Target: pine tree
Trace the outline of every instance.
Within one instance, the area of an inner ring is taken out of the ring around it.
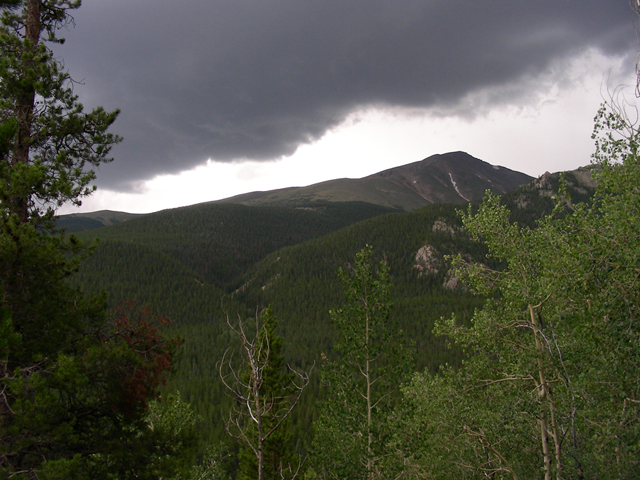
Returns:
[[[291,384],[294,379],[292,373],[287,373],[284,357],[282,353],[283,338],[276,334],[277,320],[270,307],[265,310],[263,317],[263,327],[260,333],[260,341],[269,345],[268,357],[263,372],[263,382],[260,389],[260,395],[266,398],[282,398],[291,393]],[[281,480],[281,472],[293,465],[294,459],[290,429],[291,422],[290,418],[286,418],[278,427],[269,438],[264,441],[263,450],[264,480]],[[250,447],[244,445],[239,454],[239,466],[237,480],[255,480],[258,476],[256,457]],[[266,430],[273,428],[278,420],[273,411],[268,411],[263,417],[263,425]],[[255,441],[255,430],[251,434]]]
[[[118,115],[118,111],[108,113],[99,107],[87,114],[73,93],[71,79],[44,42],[60,43],[64,40],[56,36],[57,30],[71,22],[68,11],[80,7],[80,1],[50,0],[23,0],[18,2],[12,1],[2,12],[2,25],[0,29],[0,120],[5,124],[0,166],[0,229],[3,239],[0,255],[0,276],[3,288],[2,304],[11,308],[15,327],[32,346],[42,338],[42,347],[57,348],[64,336],[63,328],[47,329],[31,319],[40,315],[50,316],[50,298],[55,298],[60,289],[42,278],[51,277],[60,279],[76,269],[78,262],[73,258],[83,250],[75,239],[53,234],[53,220],[56,208],[66,202],[80,203],[82,197],[94,191],[89,185],[96,175],[88,167],[111,161],[107,156],[111,147],[120,138],[107,131]]]
[[[228,319],[228,326],[236,335],[240,342],[242,359],[240,365],[234,365],[232,356],[228,350],[219,365],[219,370],[222,381],[236,401],[236,406],[230,411],[226,426],[229,434],[243,443],[240,458],[240,471],[237,478],[266,479],[297,478],[301,466],[300,462],[294,465],[291,461],[292,457],[288,427],[291,412],[297,404],[304,389],[309,383],[309,373],[296,371],[287,366],[288,374],[284,368],[284,360],[281,353],[283,339],[275,334],[276,322],[271,310],[267,309],[262,319],[256,315],[253,334],[249,333],[241,323],[233,327]]]
[[[109,314],[104,296],[89,298],[70,286],[65,279],[75,271],[86,250],[78,240],[55,231],[54,222],[56,208],[66,202],[77,204],[94,189],[89,185],[96,176],[90,167],[109,161],[108,152],[120,138],[107,132],[119,112],[106,113],[101,107],[86,114],[71,88],[71,80],[45,43],[61,43],[56,31],[70,23],[69,11],[80,7],[80,0],[5,0],[1,2],[2,22],[0,29],[0,313],[0,478],[157,478],[162,475],[148,458],[161,458],[179,453],[170,432],[150,429],[145,419],[148,401],[155,396],[172,361],[177,343],[158,333],[162,323],[147,310],[128,308]]]

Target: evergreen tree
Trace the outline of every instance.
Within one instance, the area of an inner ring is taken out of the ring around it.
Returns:
[[[244,444],[240,454],[240,470],[237,478],[267,479],[294,478],[298,476],[301,464],[292,465],[291,441],[288,429],[291,414],[309,380],[309,373],[295,371],[287,366],[288,374],[284,368],[284,360],[282,354],[282,338],[275,334],[276,322],[275,317],[269,307],[261,319],[257,315],[253,335],[247,332],[241,322],[236,328],[227,320],[229,326],[240,341],[242,358],[240,366],[234,366],[233,359],[227,352],[219,366],[221,379],[236,401],[236,407],[230,412],[227,422],[227,432]]]
[[[259,334],[259,341],[269,345],[268,354],[263,372],[263,379],[259,394],[265,398],[283,398],[287,395],[292,393],[291,386],[293,379],[293,374],[287,373],[285,361],[282,351],[283,339],[276,334],[277,320],[272,310],[269,306],[265,311],[263,317],[263,327]],[[263,450],[264,480],[279,480],[283,471],[293,464],[294,459],[290,429],[291,420],[287,417],[278,427],[269,438],[264,441]],[[239,455],[239,466],[237,480],[254,480],[259,477],[255,453],[246,445],[241,448]],[[273,414],[277,413],[269,409],[263,417],[263,428],[270,431],[279,419]],[[250,434],[254,444],[256,433],[254,429]],[[247,378],[251,372],[247,372]]]
[[[57,36],[58,29],[65,27],[72,21],[68,11],[79,8],[80,0],[23,0],[13,4],[20,7],[3,9],[0,33],[0,120],[14,118],[17,122],[17,131],[3,162],[0,196],[5,211],[16,216],[20,223],[42,223],[42,219],[50,219],[56,207],[68,202],[79,204],[82,197],[94,191],[90,184],[95,177],[94,171],[84,166],[95,166],[110,161],[108,155],[112,145],[121,139],[107,131],[120,112],[105,112],[100,106],[87,114],[73,92],[71,79],[44,42],[61,43],[65,41]]]
[[[77,268],[77,260],[73,258],[83,250],[76,239],[53,235],[53,217],[57,207],[68,201],[79,204],[82,197],[94,190],[88,186],[95,176],[93,170],[85,168],[87,164],[96,166],[111,159],[107,157],[111,146],[120,139],[107,131],[119,112],[106,113],[101,107],[87,114],[72,91],[70,78],[43,41],[62,43],[55,31],[71,22],[68,11],[80,7],[80,1],[48,0],[25,0],[10,3],[2,12],[2,25],[0,29],[0,120],[4,123],[0,167],[0,232],[3,237],[0,252],[0,276],[4,292],[1,303],[11,308],[14,326],[28,343],[27,350],[39,347],[57,349],[64,339],[64,330],[72,325],[73,321],[59,322],[53,319],[40,323],[33,318],[56,316],[55,309],[51,308],[51,299],[59,297],[58,302],[65,303],[64,289],[45,279],[51,277],[59,280]],[[45,325],[55,322],[65,325],[49,328]]]
[[[107,131],[119,112],[106,113],[101,107],[86,114],[71,89],[71,80],[44,42],[63,42],[55,33],[71,21],[69,11],[81,6],[78,0],[3,0],[0,39],[0,331],[0,478],[98,479],[160,478],[159,464],[148,459],[180,455],[179,440],[165,429],[152,430],[146,420],[148,401],[154,397],[171,365],[178,341],[164,339],[159,330],[165,322],[145,310],[128,306],[109,314],[104,296],[88,298],[65,281],[76,270],[84,248],[75,238],[56,233],[53,223],[56,208],[66,202],[77,203],[94,189],[88,185],[96,176],[89,167],[109,161],[110,147],[120,139]],[[170,471],[174,462],[162,463]]]

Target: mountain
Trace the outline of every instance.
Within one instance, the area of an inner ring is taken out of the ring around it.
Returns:
[[[503,201],[511,213],[510,217],[511,221],[531,227],[535,227],[535,220],[552,211],[556,203],[555,196],[560,196],[568,203],[589,203],[594,194],[597,184],[596,180],[591,176],[595,166],[586,166],[572,171],[551,173],[547,172],[531,182],[503,196]],[[561,191],[565,192],[560,195]]]
[[[141,216],[140,214],[136,214],[107,210],[94,212],[63,215],[59,217],[56,224],[58,228],[64,229],[68,233],[75,233],[113,225],[125,221]]]
[[[225,397],[215,366],[232,340],[224,318],[251,318],[262,308],[270,304],[278,319],[287,361],[296,367],[308,366],[324,354],[334,359],[333,343],[337,337],[327,312],[343,303],[342,288],[336,276],[337,267],[347,268],[358,250],[368,243],[373,246],[376,259],[386,259],[391,269],[394,312],[415,354],[415,368],[435,370],[444,362],[454,365],[460,361],[460,351],[446,349],[445,340],[431,334],[435,320],[455,314],[460,321],[467,321],[483,301],[462,287],[449,273],[447,255],[459,254],[492,265],[485,248],[463,232],[457,209],[465,206],[437,202],[409,212],[394,210],[366,202],[314,201],[302,204],[302,196],[273,205],[243,205],[221,202],[212,202],[139,216],[105,227],[79,233],[81,239],[101,238],[101,244],[72,279],[90,293],[106,291],[113,306],[132,298],[174,321],[171,329],[185,339],[183,354],[167,389],[179,390],[205,420],[202,429],[210,440],[227,440],[222,419],[232,400]],[[363,179],[417,187],[420,179],[433,186],[448,178],[455,181],[460,194],[471,198],[472,185],[492,182],[508,188],[492,175],[509,174],[507,169],[498,169],[467,155],[448,154],[383,172]],[[561,174],[548,174],[503,196],[517,222],[533,226],[535,219],[552,210],[561,180]],[[301,445],[309,441],[310,424],[316,416],[315,400],[323,395],[317,371],[293,418],[293,435]],[[589,169],[564,173],[570,198],[579,200],[593,192]],[[465,158],[470,159],[465,171]]]
[[[452,203],[456,204],[480,200],[487,189],[499,194],[512,191],[522,185],[532,181],[534,177],[502,167],[491,165],[464,152],[452,152],[440,155],[434,155],[420,161],[386,170],[360,179],[339,179],[323,182],[305,187],[294,187],[262,192],[254,192],[224,199],[219,202],[249,205],[289,205],[317,201],[341,202],[346,201],[360,201],[406,211],[410,211],[434,203]]]
[[[311,204],[322,203],[362,202],[384,208],[379,213],[392,210],[411,211],[435,203],[449,203],[458,204],[482,199],[487,189],[499,194],[509,192],[532,181],[534,177],[502,167],[492,165],[463,152],[451,152],[444,154],[431,156],[423,160],[402,166],[393,168],[359,179],[339,179],[323,182],[305,187],[292,187],[262,192],[247,193],[212,202],[206,202],[200,205],[217,204],[239,204],[247,206],[269,206],[307,208]],[[144,216],[137,214],[105,210],[96,212],[62,215],[57,222],[57,227],[65,229],[67,233],[81,232],[116,224]]]
[[[107,292],[110,304],[115,306],[133,298],[139,304],[150,304],[154,312],[172,320],[171,331],[185,340],[181,357],[168,386],[169,390],[178,390],[206,421],[202,428],[210,440],[225,441],[227,436],[221,419],[230,407],[215,366],[233,340],[225,321],[227,315],[234,320],[251,318],[270,303],[277,317],[287,360],[294,368],[307,368],[324,353],[332,356],[336,333],[329,321],[329,309],[338,308],[343,301],[342,288],[336,274],[338,267],[346,267],[365,244],[374,245],[376,259],[386,258],[392,270],[395,312],[404,331],[413,339],[410,346],[416,349],[416,368],[434,370],[444,362],[456,364],[460,354],[447,351],[444,341],[431,335],[434,319],[454,313],[464,321],[482,303],[469,292],[452,290],[447,287],[445,254],[465,253],[474,256],[483,254],[485,250],[460,232],[460,220],[453,205],[434,204],[412,212],[392,212],[377,206],[363,203],[341,202],[325,205],[326,211],[310,206],[305,208],[211,204],[165,211],[79,234],[80,239],[99,237],[101,241],[94,254],[84,262],[72,280],[89,293]],[[292,419],[294,437],[303,443],[308,442],[310,425],[316,414],[315,401],[322,393],[318,368],[307,391]],[[368,206],[375,215],[336,228],[347,207],[358,213]]]
[[[282,248],[316,238],[369,218],[394,211],[381,206],[360,202],[316,202],[312,204],[293,207],[269,206],[250,206],[221,203],[205,203],[192,206],[166,210],[139,216],[110,226],[77,233],[82,240],[97,237],[104,243],[109,243],[111,251],[115,251],[115,244],[144,246],[146,250],[167,255],[194,272],[208,282],[220,288],[236,288],[244,272],[265,256]],[[100,258],[101,247],[94,257]]]

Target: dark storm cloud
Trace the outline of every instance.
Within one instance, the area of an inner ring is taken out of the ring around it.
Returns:
[[[113,151],[117,163],[104,167],[98,176],[103,187],[130,188],[127,183],[188,169],[210,158],[220,161],[243,159],[268,160],[293,153],[299,145],[318,138],[358,106],[379,105],[450,108],[466,95],[487,87],[506,87],[523,78],[534,76],[591,47],[607,54],[623,54],[634,49],[633,15],[626,0],[459,0],[87,0],[75,15],[77,26],[66,34],[67,44],[57,49],[73,77],[85,82],[76,88],[85,104],[123,109],[115,128],[126,140]]]

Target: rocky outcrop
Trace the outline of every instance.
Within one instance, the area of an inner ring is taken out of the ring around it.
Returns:
[[[418,276],[429,275],[433,275],[438,274],[442,264],[442,262],[435,248],[430,245],[424,245],[415,253],[415,259],[414,268],[418,270]]]

